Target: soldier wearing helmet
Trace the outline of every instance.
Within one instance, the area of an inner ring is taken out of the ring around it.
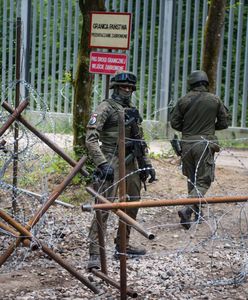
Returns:
[[[182,152],[181,156],[182,162],[182,172],[187,177],[188,189],[188,197],[192,198],[203,197],[214,180],[214,153],[219,151],[218,141],[215,135],[215,130],[220,130],[228,128],[228,112],[221,100],[215,95],[208,91],[208,87],[209,83],[207,74],[201,70],[196,70],[191,73],[188,78],[189,92],[184,96],[178,100],[171,112],[171,116],[170,120],[172,128],[182,133],[182,139],[181,144]],[[180,219],[181,225],[187,229],[191,227],[191,217],[194,212],[194,222],[201,222],[203,215],[200,205],[186,206],[178,212]]]
[[[136,90],[136,83],[137,79],[135,75],[131,72],[125,71],[117,71],[115,75],[115,76],[112,77],[110,83],[110,89],[113,89],[114,87],[125,86],[129,86],[133,89],[131,90],[134,91]]]
[[[119,176],[118,139],[119,132],[118,127],[119,111],[124,111],[126,123],[125,129],[126,145],[126,191],[128,201],[136,201],[140,199],[141,183],[147,179],[151,182],[155,180],[155,172],[147,155],[147,146],[143,138],[141,123],[142,119],[137,109],[131,105],[132,92],[136,90],[136,84],[137,78],[133,73],[125,71],[119,71],[111,78],[110,87],[113,91],[111,98],[103,100],[92,114],[87,126],[86,139],[86,146],[90,155],[97,168],[94,174],[101,186],[97,187],[99,192],[107,191],[103,195],[111,201],[114,201],[117,197],[117,192]],[[89,256],[88,269],[96,268],[100,268],[97,223],[95,217],[91,225],[89,235]],[[130,232],[130,226],[127,226],[127,246],[126,251],[127,255],[143,255],[147,252],[145,249],[132,246],[129,244]],[[141,151],[142,157],[138,158],[134,151],[137,142],[141,143],[144,151]],[[115,238],[116,250],[115,255],[117,258],[120,248],[119,229]],[[108,215],[107,211],[102,213],[103,229],[103,234],[105,234]],[[127,210],[127,214],[135,220],[139,209],[134,208]],[[139,159],[142,158],[144,169],[139,171]],[[135,139],[139,136],[139,141]],[[136,129],[134,137],[134,128]]]

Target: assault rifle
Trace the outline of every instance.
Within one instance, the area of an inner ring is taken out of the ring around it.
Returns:
[[[126,145],[126,148],[129,153],[129,148],[131,153],[126,157],[126,162],[133,157],[136,157],[138,164],[139,169],[142,169],[139,174],[140,178],[143,183],[145,191],[146,191],[146,181],[148,176],[146,171],[145,169],[147,168],[147,164],[144,158],[146,154],[147,149],[147,145],[145,141],[141,137],[139,129],[138,124],[139,123],[141,118],[137,109],[135,108],[131,108],[133,109],[127,109],[126,112],[125,116],[126,120],[125,125],[127,126],[131,125],[131,135],[132,141],[128,141]]]

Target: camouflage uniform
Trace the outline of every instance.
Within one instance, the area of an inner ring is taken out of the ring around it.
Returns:
[[[171,127],[176,130],[182,132],[182,172],[188,179],[188,191],[189,197],[203,197],[214,180],[214,170],[215,166],[214,161],[214,153],[219,150],[217,138],[215,135],[215,130],[220,130],[228,128],[228,117],[227,110],[221,101],[216,95],[209,93],[207,87],[202,85],[191,88],[188,94],[187,94],[178,101],[171,113]],[[188,213],[191,217],[192,209],[197,213],[199,213],[198,205],[192,206],[190,212],[188,206],[187,210]]]
[[[111,201],[117,198],[117,193],[119,176],[118,140],[118,125],[119,111],[123,110],[126,111],[132,107],[116,97],[115,99],[108,99],[101,102],[92,115],[87,127],[86,141],[86,145],[95,165],[99,166],[104,163],[110,164],[114,170],[114,183],[108,181],[104,182],[101,191],[108,189],[103,195]],[[138,168],[137,162],[136,158],[132,156],[126,163],[126,174],[134,173],[126,177],[126,187],[127,201],[136,201],[140,199],[141,183],[139,172],[135,172]],[[90,245],[89,251],[90,255],[99,255],[97,223],[94,216],[89,233]],[[106,231],[106,228],[108,215],[107,211],[102,213],[103,227],[103,235]],[[128,215],[135,219],[138,211],[138,208],[126,209]],[[132,138],[130,126],[126,126],[125,131],[126,139]],[[130,235],[130,226],[127,226],[127,245]],[[118,229],[117,237],[115,242],[119,246],[119,231]],[[126,157],[130,154],[129,150],[126,146]],[[146,157],[144,157],[147,164],[150,164],[150,160]],[[140,130],[141,136],[143,136],[140,124],[138,124]],[[102,142],[100,146],[98,141]]]

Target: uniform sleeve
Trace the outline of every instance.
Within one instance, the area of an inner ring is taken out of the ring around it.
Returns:
[[[99,140],[100,136],[100,133],[109,115],[111,109],[112,108],[107,105],[107,102],[102,102],[96,109],[92,114],[89,121],[87,125],[86,136],[86,147],[95,165],[98,166],[108,161],[106,159],[100,148]]]
[[[222,102],[219,98],[219,102],[220,104],[217,116],[217,119],[215,124],[215,128],[216,130],[220,130],[228,128],[229,118],[229,112],[227,108]]]
[[[178,131],[182,131],[183,125],[183,115],[180,110],[180,106],[179,105],[180,103],[179,100],[173,108],[170,114],[170,119],[171,127],[176,130]]]

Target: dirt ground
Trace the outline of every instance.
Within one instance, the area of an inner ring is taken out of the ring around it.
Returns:
[[[138,217],[138,221],[148,232],[152,232],[155,236],[155,240],[148,240],[133,229],[131,240],[133,244],[146,247],[147,253],[143,258],[127,259],[127,270],[128,286],[138,293],[138,299],[248,299],[248,284],[247,280],[248,268],[248,208],[246,203],[232,204],[213,204],[204,206],[204,219],[202,224],[194,223],[188,231],[180,225],[177,213],[179,206],[148,208],[141,208]],[[120,295],[119,291],[107,284],[97,277],[86,270],[88,255],[87,249],[88,245],[87,234],[93,213],[82,212],[79,204],[72,208],[67,208],[57,205],[52,206],[37,228],[33,233],[37,238],[45,243],[70,264],[97,287],[99,293],[95,294],[40,250],[32,251],[28,248],[18,247],[1,267],[0,282],[0,299],[15,299],[19,300],[48,299],[119,299]],[[236,196],[247,195],[248,189],[248,151],[225,149],[216,159],[216,179],[208,192],[207,196]],[[173,199],[186,197],[186,179],[181,173],[180,165],[176,157],[153,159],[153,164],[156,170],[158,180],[151,184],[147,184],[147,191],[142,191],[142,199]],[[108,271],[109,276],[119,282],[120,265],[118,260],[113,259],[114,244],[113,240],[118,224],[118,220],[112,212],[108,224],[108,234],[106,238],[106,247]],[[0,254],[2,255],[15,240],[5,232],[0,233]],[[5,195],[1,192],[0,204],[1,208],[10,207]],[[34,212],[39,204],[36,200],[30,199]],[[30,216],[25,214],[23,209],[21,220],[28,220]],[[27,200],[22,199],[23,203],[27,204]],[[89,202],[93,200],[89,195]]]

